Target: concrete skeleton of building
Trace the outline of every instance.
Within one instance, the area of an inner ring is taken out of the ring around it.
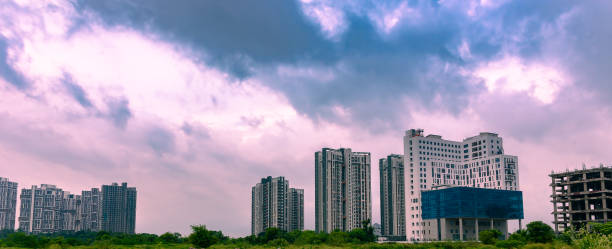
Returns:
[[[299,189],[289,188],[289,183],[283,176],[272,178],[274,177],[261,178],[261,182],[252,187],[252,214],[251,231],[254,236],[266,231],[267,228],[275,227],[289,232],[295,230],[303,230],[304,226],[304,193],[303,189]]]
[[[15,225],[16,211],[17,191],[18,183],[9,181],[9,179],[0,177],[0,230],[10,230],[14,229]]]
[[[515,191],[519,190],[518,169],[518,161],[517,156],[505,155],[502,138],[496,134],[483,132],[476,136],[467,138],[462,141],[456,141],[444,140],[440,135],[424,135],[423,129],[409,129],[404,136],[404,157],[406,188],[406,212],[407,222],[406,236],[408,240],[417,241],[438,240],[438,225],[436,220],[423,220],[422,215],[421,195],[423,191],[431,190],[436,186],[461,186]],[[507,227],[507,219],[494,220],[494,226]],[[460,231],[453,229],[452,233],[458,235]]]
[[[380,192],[381,223],[381,235],[391,240],[405,240],[406,232],[405,200],[404,165],[404,159],[402,155],[395,155],[393,154],[379,160]]]
[[[612,221],[612,167],[602,167],[587,169],[584,166],[582,170],[569,171],[550,174],[552,191],[553,214],[554,218],[553,224],[556,232],[560,232],[571,227],[577,228],[585,226],[588,222],[594,222],[603,223]]]
[[[102,191],[95,187],[89,191],[82,191],[82,195],[72,194],[53,185],[45,184],[38,186],[33,186],[29,189],[22,189],[20,199],[19,231],[36,234],[43,233],[72,232],[79,231],[102,231],[126,233],[135,233],[136,189],[127,187],[127,182],[120,185],[114,183],[110,185],[102,185]]]
[[[317,232],[331,232],[335,230],[348,231],[362,227],[362,222],[366,220],[371,220],[372,216],[371,187],[370,173],[371,167],[371,157],[369,152],[354,152],[349,148],[334,149],[324,148],[322,150],[315,153],[315,228]]]

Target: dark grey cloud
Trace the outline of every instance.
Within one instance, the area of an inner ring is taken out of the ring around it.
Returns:
[[[93,106],[87,95],[87,94],[83,88],[72,79],[71,75],[67,74],[64,74],[64,76],[62,80],[62,82],[68,92],[81,106],[85,108],[89,108]]]
[[[558,1],[553,5],[538,1],[512,1],[472,18],[458,9],[441,7],[436,1],[411,1],[407,3],[421,15],[416,21],[400,21],[390,34],[383,34],[364,12],[346,10],[347,29],[335,40],[325,39],[318,27],[303,14],[299,1],[243,1],[239,4],[229,1],[140,1],[126,2],[118,0],[96,1],[82,0],[76,4],[81,11],[92,11],[100,15],[105,24],[111,26],[127,26],[200,51],[204,62],[216,66],[240,79],[255,77],[271,87],[284,93],[296,110],[314,119],[357,123],[375,132],[403,127],[399,117],[405,117],[410,106],[402,105],[404,98],[430,110],[442,110],[456,115],[466,108],[473,96],[482,93],[483,86],[465,73],[486,62],[499,59],[509,53],[526,61],[545,61],[550,58],[561,60],[581,84],[607,97],[612,96],[612,84],[609,84],[611,50],[600,50],[611,42],[611,31],[603,24],[610,23],[610,3],[592,2]],[[276,67],[281,66],[324,68],[333,74],[333,80],[311,77],[276,75]],[[551,54],[550,39],[562,40],[571,45]],[[567,27],[559,27],[559,20],[575,9],[583,10],[570,20]],[[353,120],[344,120],[335,110],[336,105],[349,110]],[[471,57],[463,57],[458,50],[464,41],[468,44]],[[545,33],[548,28],[552,33],[566,31],[565,35],[551,36]],[[365,2],[363,8],[367,10],[373,4]]]
[[[174,134],[170,131],[166,129],[160,127],[156,127],[148,131],[146,135],[146,142],[150,147],[152,149],[157,153],[157,155],[161,156],[165,154],[174,152],[175,146],[175,139]]]
[[[110,96],[106,101],[108,108],[108,112],[105,116],[110,119],[116,127],[123,128],[127,125],[127,123],[132,116],[132,112],[129,107],[129,100],[124,97],[115,98]]]
[[[208,61],[242,78],[250,75],[249,61],[253,59],[256,63],[283,62],[292,62],[298,59],[314,57],[319,58],[328,58],[334,55],[329,52],[331,45],[321,35],[317,27],[303,17],[298,2],[282,0],[261,1],[251,0],[237,2],[227,1],[173,1],[153,0],[128,2],[119,0],[101,1],[82,0],[77,2],[77,7],[82,10],[91,10],[99,13],[107,25],[129,26],[149,32],[156,32],[165,39],[180,42],[198,48],[205,48]]]
[[[208,128],[198,123],[192,123],[184,122],[182,126],[181,125],[181,129],[185,135],[190,136],[192,136],[201,139],[206,139],[210,138],[210,136]]]
[[[8,42],[4,37],[0,36],[0,77],[1,77],[10,84],[20,89],[25,89],[28,87],[28,83],[22,74],[13,69],[13,68],[8,62],[8,46],[9,46]]]

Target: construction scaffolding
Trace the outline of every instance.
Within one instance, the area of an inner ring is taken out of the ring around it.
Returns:
[[[578,228],[592,222],[602,223],[612,221],[612,167],[604,167],[603,165],[597,168],[586,169],[571,171],[550,174],[552,181],[550,185],[552,188],[552,197],[554,221],[555,232],[562,232],[570,227]]]

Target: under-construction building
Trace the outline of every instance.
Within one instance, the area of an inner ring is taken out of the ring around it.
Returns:
[[[560,232],[571,227],[577,228],[585,225],[591,222],[604,223],[612,220],[612,167],[601,167],[595,168],[572,171],[568,171],[560,173],[553,173],[549,175],[552,179],[551,188],[552,186],[552,197],[554,221],[553,222],[556,232]]]

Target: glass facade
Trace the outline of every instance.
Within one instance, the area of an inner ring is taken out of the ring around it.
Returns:
[[[445,189],[427,191],[423,191],[421,195],[422,201],[422,218],[427,219],[450,218],[483,218],[506,219],[524,219],[523,208],[522,191],[516,191],[478,188],[462,187],[453,187]]]

